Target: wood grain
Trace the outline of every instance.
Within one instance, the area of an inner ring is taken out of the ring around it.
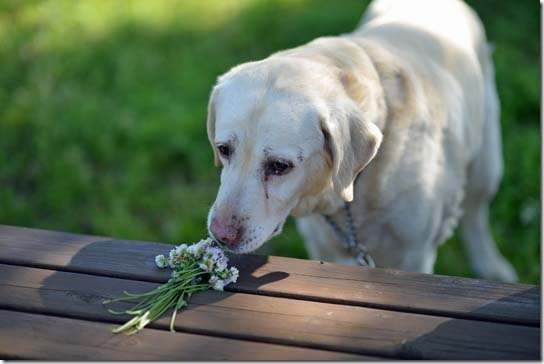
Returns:
[[[107,332],[111,325],[103,323],[19,312],[0,310],[0,357],[8,359],[68,360],[218,360],[372,360],[372,357],[271,344],[260,343],[183,333],[173,334],[164,330],[147,329],[134,336],[116,335]]]
[[[540,288],[535,286],[510,284],[484,280],[421,274],[390,270],[348,266],[287,258],[250,255],[232,256],[233,264],[239,267],[242,276],[237,284],[228,287],[229,291],[300,299],[348,305],[369,307],[400,311],[536,326],[540,326]],[[172,245],[115,239],[0,225],[0,262],[5,263],[155,282],[165,282],[169,273],[155,268],[153,259],[156,254],[168,252]]]
[[[538,328],[389,311],[368,308],[254,295],[210,291],[194,295],[189,307],[177,317],[176,330],[193,333],[309,348],[316,348],[349,353],[411,359],[538,359],[540,351],[540,333]],[[0,264],[0,308],[122,324],[128,317],[111,316],[103,307],[102,300],[120,296],[123,290],[131,292],[143,292],[155,288],[158,284],[75,273],[64,272]],[[169,315],[150,326],[167,331],[169,321]],[[122,304],[115,308],[129,308]]]

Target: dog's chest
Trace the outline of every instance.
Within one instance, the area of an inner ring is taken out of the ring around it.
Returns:
[[[358,233],[358,237],[367,247],[376,261],[381,262],[380,266],[391,267],[405,267],[409,270],[414,265],[422,264],[419,260],[424,259],[426,255],[433,254],[439,244],[443,242],[449,236],[456,225],[461,212],[461,205],[463,197],[462,176],[455,173],[446,173],[436,176],[435,184],[429,184],[422,181],[418,183],[411,183],[408,177],[404,182],[401,175],[391,176],[397,183],[382,182],[380,189],[372,185],[371,178],[380,181],[378,177],[372,176],[368,173],[363,174],[356,180],[355,193],[356,197],[351,204],[351,208],[355,227]]]

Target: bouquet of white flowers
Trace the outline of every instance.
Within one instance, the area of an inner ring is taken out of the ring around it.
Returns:
[[[177,312],[188,304],[188,300],[194,292],[213,289],[222,291],[224,286],[237,280],[239,273],[236,267],[227,267],[228,259],[222,250],[214,244],[213,240],[209,238],[192,245],[183,244],[172,249],[167,257],[159,254],[155,259],[156,265],[160,268],[170,267],[172,271],[171,277],[168,282],[151,291],[140,294],[132,294],[124,291],[125,297],[104,301],[104,304],[120,301],[141,301],[129,310],[121,311],[107,310],[113,314],[127,314],[136,316],[123,325],[113,330],[112,333],[119,333],[131,329],[127,334],[132,335],[144,328],[147,324],[159,317],[170,308],[174,308],[170,323],[170,330],[174,333],[174,324]]]

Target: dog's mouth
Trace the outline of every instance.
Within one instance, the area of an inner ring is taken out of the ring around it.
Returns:
[[[214,236],[209,232],[209,237],[222,249],[229,252],[241,254],[239,253],[248,253],[257,249],[270,239],[277,235],[282,231],[285,221],[284,221],[277,224],[277,225],[268,237],[261,242],[257,244],[253,241],[247,242],[242,242],[236,245],[230,245],[223,242],[213,237]]]
[[[271,238],[280,233],[283,228],[285,221],[278,223],[277,225],[271,234],[268,238],[267,240],[271,239]]]
[[[213,240],[215,244],[219,246],[222,250],[233,252],[233,250],[226,244],[219,240],[215,238],[214,237],[210,232],[208,235],[208,237],[212,240]]]

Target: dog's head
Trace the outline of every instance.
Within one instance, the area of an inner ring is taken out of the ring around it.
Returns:
[[[350,201],[353,197],[353,183],[356,176],[371,160],[376,153],[382,137],[380,131],[372,121],[371,109],[366,116],[363,108],[366,85],[354,76],[315,62],[287,57],[272,57],[267,59],[238,66],[220,78],[211,95],[208,111],[208,135],[214,151],[216,165],[222,165],[221,182],[217,197],[208,215],[208,229],[213,238],[231,250],[240,253],[252,251],[280,232],[287,217],[306,197],[318,195],[330,190],[343,200]]]

